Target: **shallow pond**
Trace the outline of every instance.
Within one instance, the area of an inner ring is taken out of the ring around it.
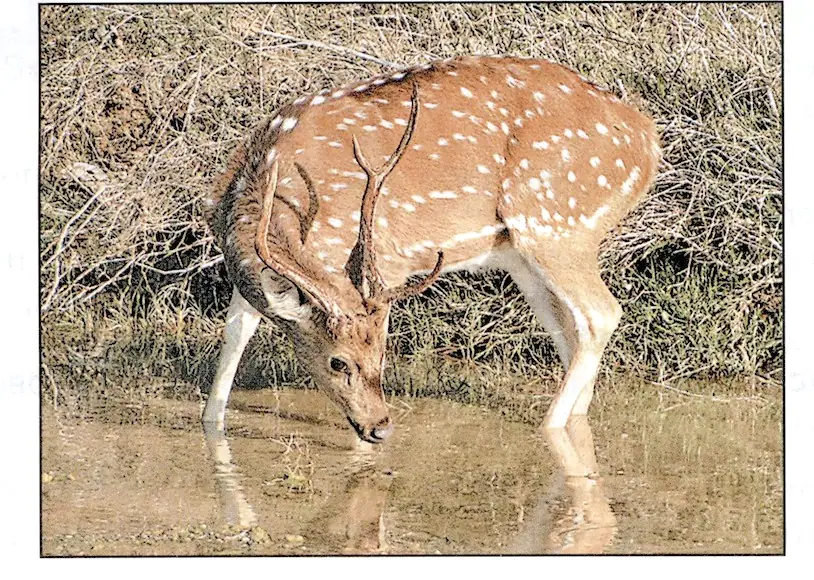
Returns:
[[[398,428],[392,438],[379,447],[358,443],[342,417],[320,393],[298,390],[237,390],[230,403],[226,434],[204,433],[198,422],[199,404],[156,399],[135,405],[112,404],[80,419],[42,408],[42,555],[285,554],[741,553],[781,553],[783,545],[782,466],[782,417],[779,399],[670,396],[651,387],[644,398],[621,389],[594,403],[589,421],[575,421],[559,435],[544,437],[533,426],[504,419],[497,411],[436,399],[394,398],[391,402]]]

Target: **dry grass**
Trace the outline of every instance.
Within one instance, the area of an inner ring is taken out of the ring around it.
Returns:
[[[572,67],[653,114],[661,129],[666,161],[653,192],[604,245],[605,277],[627,314],[609,349],[605,370],[630,369],[661,379],[710,375],[759,375],[778,378],[782,365],[782,199],[780,6],[776,4],[540,5],[343,5],[203,6],[42,6],[41,216],[42,314],[46,363],[58,383],[75,366],[176,377],[205,384],[229,290],[219,252],[203,222],[201,204],[228,155],[254,124],[291,98],[400,66],[465,53],[495,53],[548,58]],[[489,375],[550,376],[553,350],[510,281],[501,276],[460,276],[446,278],[425,295],[398,306],[392,319],[397,373],[455,362]],[[260,373],[263,380],[292,381],[298,377],[290,348],[276,329],[252,343],[253,352],[273,350],[243,376]],[[150,361],[135,371],[125,360]]]

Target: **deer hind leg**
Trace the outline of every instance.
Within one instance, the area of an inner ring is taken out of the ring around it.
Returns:
[[[557,345],[566,373],[562,384],[544,420],[544,428],[564,428],[571,415],[585,415],[593,396],[594,384],[601,356],[621,317],[621,308],[600,278],[595,258],[574,256],[564,265],[536,253],[525,255],[529,277],[536,275],[538,285],[546,290],[524,291],[526,297]],[[578,268],[579,275],[574,274]]]
[[[512,279],[524,296],[527,303],[554,343],[564,369],[567,373],[577,344],[575,327],[569,312],[555,295],[549,290],[537,271],[528,264],[525,259],[518,253],[507,269]]]
[[[238,365],[247,344],[257,328],[262,315],[234,288],[226,319],[223,343],[215,376],[202,417],[203,423],[213,425],[218,429],[224,428],[226,406]]]

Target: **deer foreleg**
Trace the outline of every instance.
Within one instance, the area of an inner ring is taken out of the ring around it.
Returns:
[[[259,312],[246,301],[238,291],[234,288],[227,316],[223,343],[215,376],[203,414],[202,421],[208,424],[213,424],[219,429],[224,429],[225,412],[228,399],[239,362],[247,344],[257,328],[261,316]]]

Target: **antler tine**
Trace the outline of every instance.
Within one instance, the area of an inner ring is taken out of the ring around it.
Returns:
[[[423,279],[411,284],[404,284],[393,289],[387,289],[385,293],[387,301],[398,301],[413,295],[420,294],[435,282],[440,275],[444,261],[444,255],[443,251],[439,251],[437,261],[432,271]]]
[[[413,83],[410,115],[406,129],[396,149],[380,169],[374,169],[365,156],[356,136],[352,136],[354,155],[357,162],[367,175],[367,181],[361,204],[359,236],[347,264],[346,269],[365,300],[374,300],[383,294],[384,284],[377,267],[373,242],[373,219],[376,203],[385,179],[401,158],[409,143],[415,127],[419,107],[418,84]]]
[[[289,256],[279,251],[272,250],[268,243],[268,229],[270,224],[277,183],[278,171],[278,161],[274,161],[268,178],[269,186],[264,197],[260,222],[256,231],[255,248],[259,256],[266,266],[287,279],[296,286],[317,306],[330,316],[338,319],[343,315],[338,305],[316,286],[302,268]]]
[[[376,203],[385,179],[399,162],[411,139],[415,128],[420,103],[417,83],[412,83],[411,110],[405,131],[396,149],[380,169],[376,171],[367,160],[355,135],[352,136],[354,154],[357,162],[367,175],[367,181],[362,201],[359,237],[348,262],[347,271],[355,281],[363,299],[387,302],[398,300],[423,291],[437,279],[443,266],[443,252],[438,252],[438,261],[430,274],[424,279],[413,284],[405,284],[394,289],[387,289],[377,267],[373,239],[373,217]],[[353,271],[357,264],[361,272]]]

